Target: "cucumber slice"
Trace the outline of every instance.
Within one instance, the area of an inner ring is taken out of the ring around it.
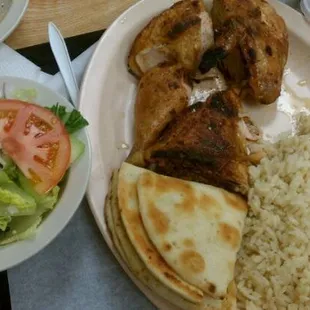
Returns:
[[[84,153],[85,147],[84,143],[77,138],[73,135],[70,135],[71,147],[71,154],[70,165],[78,159]]]

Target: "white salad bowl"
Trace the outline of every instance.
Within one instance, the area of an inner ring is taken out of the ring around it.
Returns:
[[[58,202],[55,207],[42,222],[38,228],[36,235],[30,239],[20,241],[0,247],[0,271],[8,269],[26,260],[37,253],[50,243],[63,229],[68,223],[78,208],[86,190],[90,173],[91,162],[90,143],[85,129],[81,129],[77,136],[85,145],[85,150],[81,157],[70,167],[66,177],[66,181],[61,190]],[[31,90],[27,98],[21,98],[26,101],[36,103],[42,106],[52,106],[57,103],[67,107],[69,111],[73,107],[65,98],[48,88],[33,81],[14,77],[0,77],[0,92],[3,96],[3,85],[5,82],[5,94],[7,98],[18,98],[22,92],[27,94],[27,90]]]

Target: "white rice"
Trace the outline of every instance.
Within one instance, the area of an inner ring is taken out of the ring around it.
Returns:
[[[251,188],[248,197],[250,209],[246,220],[242,245],[238,258],[236,269],[236,281],[238,289],[238,309],[299,310],[310,310],[310,138],[309,131],[310,125],[309,118],[301,118],[300,135],[283,139],[273,145],[266,148],[267,157],[263,159],[259,165],[250,167]]]

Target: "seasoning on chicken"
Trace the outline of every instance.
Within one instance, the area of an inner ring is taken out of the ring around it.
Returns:
[[[144,74],[139,83],[135,107],[135,137],[134,146],[130,155],[127,161],[133,164],[143,166],[143,151],[156,142],[160,134],[170,121],[189,104],[191,89],[187,71],[179,65],[161,64]]]
[[[246,92],[250,97],[255,99],[264,104],[269,104],[275,101],[280,94],[284,68],[286,64],[288,55],[288,34],[284,20],[279,16],[271,5],[266,0],[214,0],[211,14],[215,35],[215,46],[204,54],[200,66],[200,70],[202,74],[218,64],[221,69],[231,82],[239,84]]]
[[[233,90],[229,90],[211,95],[206,102],[201,102],[193,105],[187,108],[177,117],[169,125],[165,130],[156,144],[149,148],[145,155],[146,160],[150,168],[155,170],[158,173],[183,179],[212,185],[224,188],[230,191],[237,192],[245,195],[248,190],[248,175],[247,171],[249,163],[246,145],[246,139],[240,129],[240,120],[239,116],[240,100],[237,94]]]
[[[211,19],[205,8],[203,0],[184,0],[178,2],[151,20],[149,24],[142,30],[136,38],[131,48],[128,61],[129,71],[137,77],[141,77],[148,70],[161,63],[173,61],[180,63],[185,68],[193,72],[197,70],[199,63],[204,52],[214,44],[213,31]]]

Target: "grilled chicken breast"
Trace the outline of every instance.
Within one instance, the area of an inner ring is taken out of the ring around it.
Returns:
[[[204,4],[202,0],[184,0],[178,2],[151,20],[149,24],[144,28],[136,38],[132,46],[129,54],[128,63],[129,71],[137,77],[141,77],[143,73],[147,72],[148,70],[161,63],[173,61],[180,63],[185,68],[194,72],[198,67],[202,55],[207,49],[213,45],[213,31],[211,19],[205,8]]]
[[[153,68],[143,75],[139,83],[135,106],[135,139],[132,151],[127,161],[139,166],[143,166],[143,151],[147,148],[154,144],[163,130],[172,119],[186,107],[188,106],[191,93],[191,89],[187,71],[179,65],[162,64]]]
[[[211,14],[215,33],[215,44],[213,48],[205,53],[200,64],[200,71],[204,73],[219,63],[221,68],[228,79],[247,90],[248,95],[264,104],[269,104],[275,101],[280,94],[283,73],[288,55],[288,34],[284,20],[279,16],[271,5],[266,0],[214,0]]]
[[[161,174],[183,179],[212,185],[224,188],[230,191],[246,194],[248,190],[248,177],[247,170],[249,162],[247,158],[246,141],[245,137],[240,133],[240,120],[239,116],[240,100],[233,90],[229,90],[211,95],[206,102],[201,102],[188,107],[178,116],[174,119],[164,131],[157,143],[148,149],[145,155],[149,167]]]

